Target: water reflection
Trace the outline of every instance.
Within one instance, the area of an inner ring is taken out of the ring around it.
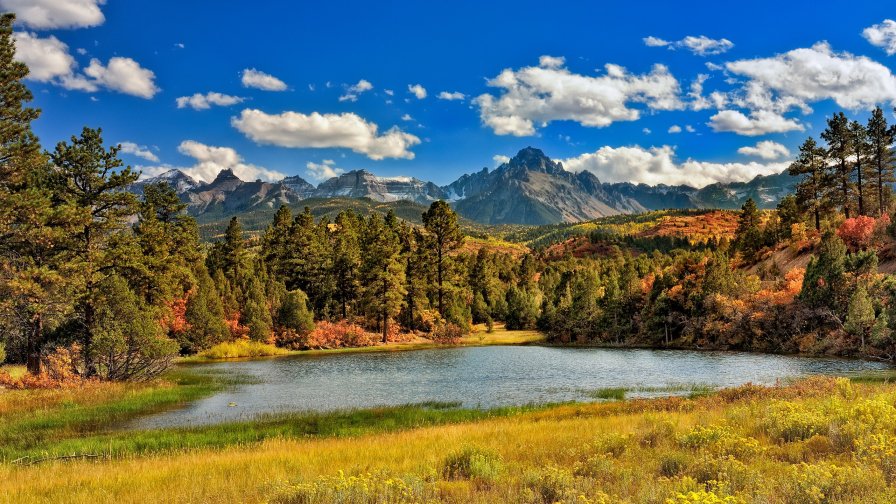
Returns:
[[[715,387],[734,386],[748,382],[770,384],[784,378],[814,374],[846,374],[888,368],[885,364],[868,361],[740,353],[621,349],[583,349],[529,346],[475,347],[399,352],[322,355],[255,361],[224,362],[197,366],[198,371],[212,373],[234,373],[247,377],[248,383],[236,386],[182,408],[140,419],[131,427],[144,428],[197,425],[247,419],[263,414],[293,411],[317,411],[434,401],[460,402],[466,407],[488,407],[534,403],[593,400],[590,391],[603,388],[641,389],[646,396],[675,392],[668,389],[687,389],[695,385]]]

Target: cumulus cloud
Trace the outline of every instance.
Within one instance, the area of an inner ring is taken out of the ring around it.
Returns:
[[[148,99],[153,97],[159,90],[154,81],[155,75],[152,71],[141,67],[134,59],[122,57],[112,57],[105,66],[97,59],[92,59],[89,66],[84,69],[84,73],[94,83],[118,92]]]
[[[702,56],[714,55],[723,53],[733,48],[734,44],[729,40],[724,38],[718,39],[714,39],[702,35],[698,36],[689,36],[677,41],[669,41],[659,38],[653,36],[649,36],[642,39],[645,44],[650,47],[666,47],[671,50],[682,48],[688,50],[697,55]]]
[[[78,66],[67,45],[53,36],[42,38],[31,32],[17,32],[13,34],[16,44],[16,59],[26,64],[29,68],[28,80],[50,83],[71,90],[94,92],[102,88],[148,99],[153,97],[159,90],[155,83],[155,74],[130,58],[112,57],[105,66],[99,59],[92,59],[89,66],[81,73],[77,72]]]
[[[862,35],[868,42],[875,46],[884,49],[888,56],[896,54],[896,21],[889,19],[885,19],[882,23],[873,25],[863,30]]]
[[[126,141],[120,143],[121,152],[124,153],[133,155],[152,162],[159,162],[159,159],[148,147],[139,145],[133,142]]]
[[[551,121],[570,120],[591,127],[604,127],[618,121],[631,121],[640,118],[641,110],[628,106],[634,103],[644,104],[651,110],[676,110],[685,107],[680,98],[680,84],[664,65],[655,65],[649,74],[636,75],[617,65],[607,64],[603,75],[595,77],[573,73],[563,67],[525,67],[518,70],[506,69],[488,82],[489,86],[501,89],[502,95],[482,94],[474,100],[479,107],[481,120],[498,135],[526,136],[535,134],[536,125],[544,126]]]
[[[698,161],[690,159],[680,163],[676,162],[674,147],[666,145],[660,147],[644,148],[640,146],[615,147],[605,146],[594,152],[567,159],[561,161],[566,169],[575,172],[586,170],[593,173],[603,182],[628,182],[649,184],[686,185],[696,187],[702,187],[713,183],[742,182],[748,181],[759,175],[767,175],[779,173],[788,167],[788,163],[715,163]]]
[[[412,116],[410,114],[406,113],[402,115],[401,120],[406,121],[412,121],[414,120]]]
[[[15,58],[29,66],[28,79],[43,82],[48,82],[72,74],[77,64],[69,52],[68,46],[53,36],[42,38],[33,33],[25,32],[15,32],[13,36],[16,47]]]
[[[426,98],[427,94],[427,90],[423,86],[419,84],[415,84],[413,85],[408,85],[408,91],[412,94],[418,99],[422,99]]]
[[[353,113],[331,114],[321,114],[317,112],[306,114],[290,111],[279,114],[270,114],[254,109],[244,109],[239,116],[232,118],[231,122],[234,127],[256,143],[274,145],[293,148],[347,148],[375,160],[390,158],[414,159],[414,153],[408,150],[421,142],[419,138],[394,127],[380,134],[377,124],[368,121]]]
[[[306,173],[312,180],[321,181],[336,177],[346,171],[341,168],[336,167],[334,160],[326,159],[320,163],[308,162],[306,165]]]
[[[3,11],[16,13],[18,23],[36,29],[78,28],[102,25],[105,19],[100,7],[106,0],[0,0],[0,7]]]
[[[768,140],[758,142],[755,146],[745,146],[738,149],[738,153],[749,156],[752,156],[767,160],[771,160],[789,157],[790,153],[789,149],[785,146],[779,143]]]
[[[243,70],[241,80],[243,86],[249,88],[254,88],[269,91],[283,91],[287,89],[286,83],[274,76],[258,70],[254,68],[248,68]]]
[[[195,110],[206,110],[214,106],[229,106],[243,102],[245,99],[241,97],[224,94],[216,92],[209,92],[205,94],[198,93],[188,96],[178,97],[176,100],[177,108],[181,109],[189,107]]]
[[[746,136],[758,136],[770,133],[779,133],[796,130],[801,132],[805,129],[803,125],[794,119],[789,119],[775,112],[761,110],[750,113],[749,117],[740,111],[734,110],[722,110],[711,117],[708,124],[715,132],[732,132]]]
[[[359,95],[374,88],[373,85],[368,81],[362,78],[359,82],[346,88],[346,93],[339,97],[339,101],[349,101],[353,102],[356,101]]]
[[[539,66],[546,68],[560,68],[565,66],[565,57],[558,57],[547,55],[543,55],[539,57]]]
[[[504,155],[497,154],[499,155],[494,155],[492,159],[493,159],[494,162],[496,167],[501,165],[510,161],[511,157]]]
[[[456,91],[454,92],[449,92],[443,91],[439,93],[438,98],[442,100],[455,101],[461,101],[466,98],[465,94]]]
[[[741,94],[734,97],[733,102],[739,106],[753,110],[768,110],[781,113],[797,107],[805,113],[811,112],[810,103],[830,99],[840,107],[852,110],[869,109],[881,103],[896,104],[896,79],[889,68],[864,56],[856,56],[847,52],[834,52],[826,42],[820,42],[809,48],[798,48],[773,57],[739,60],[726,63],[725,68],[731,74],[748,78]]]
[[[682,128],[680,126],[676,125],[672,125],[668,130],[667,132],[671,134],[676,134],[681,132]]]
[[[195,163],[188,167],[178,167],[170,165],[152,166],[137,166],[142,172],[144,178],[159,175],[169,170],[177,168],[193,178],[205,182],[212,182],[222,170],[231,169],[236,176],[245,181],[252,181],[259,179],[270,181],[280,180],[286,176],[282,173],[252,164],[245,163],[243,159],[233,148],[227,147],[211,146],[192,140],[185,140],[178,147],[179,152],[194,159]]]

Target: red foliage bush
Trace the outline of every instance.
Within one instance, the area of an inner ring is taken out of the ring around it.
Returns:
[[[343,320],[335,323],[326,321],[321,321],[317,323],[315,328],[312,332],[308,334],[303,346],[307,348],[332,348],[355,347],[372,346],[379,340],[372,334],[365,331],[362,327]]]
[[[456,344],[460,343],[461,339],[464,335],[463,329],[458,325],[451,323],[443,323],[437,325],[430,334],[429,337],[435,342],[441,344]]]
[[[838,227],[837,234],[851,250],[866,249],[872,245],[877,222],[873,217],[865,216],[861,216],[847,219]]]

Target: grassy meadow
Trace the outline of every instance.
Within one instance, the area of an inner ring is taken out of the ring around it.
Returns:
[[[438,403],[313,415],[293,414],[244,423],[192,429],[119,432],[110,428],[119,421],[211,390],[222,384],[179,376],[167,382],[130,386],[104,385],[80,390],[0,392],[2,455],[0,479],[2,502],[147,502],[402,503],[406,502],[657,503],[787,503],[896,502],[896,388],[885,375],[862,379],[812,378],[778,387],[747,386],[710,393],[651,400],[620,400],[624,391],[605,392],[603,402],[481,411]],[[89,458],[58,458],[67,455],[97,455]]]

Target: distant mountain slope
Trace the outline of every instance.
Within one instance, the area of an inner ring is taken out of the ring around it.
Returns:
[[[354,170],[322,182],[311,195],[316,198],[330,198],[341,197],[360,198],[365,197],[376,201],[385,202],[403,200],[412,201],[423,204],[428,204],[434,201],[446,198],[446,194],[438,185],[410,177],[378,177],[365,170]]]
[[[141,195],[146,183],[163,182],[173,185],[193,216],[208,216],[213,219],[257,211],[272,211],[284,204],[294,206],[311,199],[317,207],[329,199],[339,199],[343,208],[345,198],[364,199],[379,203],[405,201],[425,206],[439,199],[449,200],[461,216],[481,224],[492,225],[508,224],[535,225],[580,222],[608,216],[666,209],[710,208],[739,209],[748,198],[753,198],[761,208],[773,208],[784,195],[793,192],[797,179],[784,173],[767,176],[758,176],[749,182],[717,183],[699,189],[684,185],[676,186],[623,183],[603,183],[591,172],[571,172],[536,148],[528,147],[491,172],[486,168],[460,177],[444,187],[411,177],[378,177],[365,170],[351,171],[329,179],[315,186],[298,176],[287,177],[278,182],[242,181],[230,170],[222,170],[212,183],[201,182],[176,169],[133,184],[131,191]]]

